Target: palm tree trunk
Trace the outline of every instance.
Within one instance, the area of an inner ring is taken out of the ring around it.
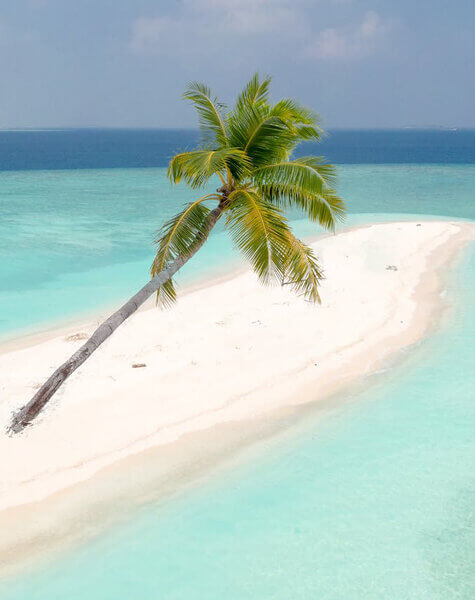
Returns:
[[[187,253],[174,259],[168,266],[155,276],[120,308],[98,327],[84,345],[80,348],[50,376],[28,403],[13,414],[9,429],[9,433],[19,433],[36,418],[54,394],[69,376],[91,356],[103,342],[155,292],[165,283],[199,250],[206,240],[210,232],[223,212],[222,202],[218,207],[209,212],[201,232],[196,236]]]

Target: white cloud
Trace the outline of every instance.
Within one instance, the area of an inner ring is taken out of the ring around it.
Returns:
[[[201,59],[209,54],[216,57],[216,49],[229,56],[230,49],[235,43],[240,55],[254,56],[265,52],[275,56],[291,54],[297,58],[311,60],[341,59],[350,60],[367,56],[377,49],[390,29],[390,22],[383,19],[374,11],[367,12],[360,23],[339,28],[326,28],[316,32],[312,25],[312,14],[309,10],[309,0],[182,0],[180,7],[173,15],[161,15],[137,18],[132,25],[132,33],[129,45],[130,50],[136,53],[167,55],[172,52],[184,55],[190,59]],[[335,5],[347,3],[351,0],[325,0]]]
[[[173,40],[180,46],[183,39],[225,42],[240,36],[265,35],[292,30],[293,36],[303,29],[303,23],[298,8],[301,0],[183,0],[182,10],[173,16],[140,17],[134,21],[129,46],[133,52],[159,52],[166,49],[166,44]]]
[[[306,52],[308,56],[323,59],[355,59],[367,56],[375,51],[391,29],[391,23],[383,19],[374,11],[368,11],[361,22],[358,26],[339,28],[328,28],[320,32],[307,48]]]
[[[296,25],[298,0],[187,0],[199,10],[207,8],[220,12],[223,25],[232,31],[245,34],[273,32],[281,28],[292,24]]]

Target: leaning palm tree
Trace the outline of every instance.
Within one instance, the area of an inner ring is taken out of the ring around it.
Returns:
[[[204,142],[199,149],[175,155],[168,166],[168,176],[173,183],[184,181],[193,188],[203,188],[212,178],[221,183],[215,193],[207,194],[188,204],[161,228],[157,241],[157,252],[151,268],[151,280],[118,310],[99,326],[86,343],[52,374],[30,401],[13,415],[10,432],[19,432],[32,422],[67,378],[129,317],[155,292],[161,305],[168,305],[177,299],[173,276],[200,249],[218,220],[222,218],[236,245],[249,260],[261,282],[287,284],[311,302],[320,302],[318,287],[323,276],[312,249],[295,237],[284,214],[285,208],[294,207],[304,212],[310,219],[331,230],[344,213],[344,205],[334,189],[335,169],[320,157],[291,158],[292,152],[301,141],[321,139],[322,134],[316,114],[291,99],[283,99],[273,105],[269,101],[270,78],[259,79],[256,74],[241,92],[234,107],[229,111],[216,99],[205,85],[193,83],[184,94],[185,99],[191,101],[198,112]]]

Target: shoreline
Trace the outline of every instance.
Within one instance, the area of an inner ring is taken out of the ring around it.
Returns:
[[[33,346],[60,336],[67,336],[90,326],[93,321],[98,325],[121,306],[128,298],[122,294],[117,300],[101,308],[90,310],[75,316],[65,317],[58,322],[45,322],[41,328],[35,331],[29,331],[21,329],[0,335],[0,355],[13,351]],[[424,223],[439,222],[445,222],[470,226],[473,222],[464,218],[448,217],[439,217],[435,215],[413,215],[408,213],[400,216],[408,218],[400,221],[386,220],[347,225],[343,222],[335,233],[323,231],[316,235],[302,237],[307,244],[313,244],[323,239],[381,224],[388,224],[418,222]],[[191,278],[191,281],[185,281],[180,284],[178,289],[179,293],[178,301],[185,296],[196,291],[222,283],[248,271],[248,267],[243,260],[238,259],[229,266],[224,265],[211,269],[208,274]],[[157,309],[152,296],[145,304],[138,308],[137,313],[150,310]],[[134,290],[128,292],[133,295]]]
[[[62,319],[60,323],[45,323],[41,329],[36,331],[26,331],[20,330],[12,333],[13,337],[0,336],[0,355],[30,347],[61,336],[67,336],[83,328],[89,328],[93,322],[98,325],[121,306],[127,300],[124,296],[113,303],[102,308],[93,310],[79,316]],[[194,281],[182,283],[179,289],[181,292],[178,300],[182,297],[195,291],[227,281],[247,270],[245,266],[236,265],[232,266],[229,273],[217,274],[221,269],[216,269],[216,275],[207,275]],[[137,313],[156,309],[153,296],[137,309]],[[136,293],[132,290],[131,294]]]
[[[263,394],[262,388],[251,389],[243,406],[242,399],[214,408],[214,419],[209,420],[210,414],[195,414],[185,422],[195,427],[180,430],[180,421],[167,426],[124,447],[120,453],[88,475],[43,495],[39,494],[34,502],[12,502],[9,508],[0,511],[0,525],[5,534],[1,543],[2,554],[6,557],[2,570],[10,570],[15,564],[66,540],[70,542],[95,533],[98,521],[119,519],[127,501],[131,505],[143,504],[150,495],[167,495],[186,485],[241,449],[251,446],[287,428],[289,420],[298,419],[303,411],[331,405],[335,397],[398,358],[398,354],[418,341],[435,325],[431,322],[442,309],[440,293],[443,287],[441,274],[463,246],[473,238],[473,224],[435,222],[435,227],[445,226],[453,231],[437,231],[444,239],[434,245],[434,239],[426,240],[424,263],[416,275],[409,295],[404,298],[403,315],[409,321],[402,327],[395,326],[393,312],[400,310],[401,297],[394,299],[385,306],[386,318],[365,331],[363,337],[333,349],[331,356],[325,356],[325,383],[317,390],[315,386],[316,375],[312,365],[298,363],[278,385],[278,402],[272,396],[272,382],[266,383],[265,398],[258,411],[252,409]],[[415,228],[415,221],[387,224],[361,226],[337,235],[332,240],[364,230],[389,230]],[[200,292],[219,294],[222,282],[205,286]],[[54,419],[56,411],[50,411],[36,427],[41,428],[49,418]],[[226,279],[230,284],[249,275],[241,273]],[[126,474],[133,464],[134,481],[130,483]],[[45,514],[40,518],[36,512],[42,508]],[[116,509],[114,518],[110,516],[111,507]],[[269,294],[271,290],[263,290],[263,295]],[[317,244],[322,245],[323,239],[319,238]],[[424,268],[428,261],[431,269]],[[242,432],[244,422],[247,430]]]

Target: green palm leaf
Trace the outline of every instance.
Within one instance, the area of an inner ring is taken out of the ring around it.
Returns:
[[[338,221],[343,221],[345,214],[345,206],[343,201],[333,189],[329,188],[325,188],[319,193],[315,193],[309,192],[295,184],[277,184],[260,185],[260,189],[263,195],[271,201],[282,207],[291,206],[295,207],[301,210],[313,221],[317,222],[328,230],[334,231]]]
[[[198,82],[191,83],[184,94],[184,98],[192,101],[199,114],[199,122],[205,142],[212,142],[222,146],[227,146],[227,134],[224,119],[222,112],[224,105],[220,104],[209,88],[205,85]]]
[[[318,288],[323,278],[323,274],[319,266],[312,249],[289,232],[286,246],[287,248],[284,259],[284,266],[282,283],[285,285],[291,285],[293,291],[304,296],[310,302],[321,302]]]
[[[202,228],[210,209],[204,205],[205,200],[219,200],[218,194],[209,194],[185,206],[183,210],[163,225],[158,234],[156,242],[158,246],[157,252],[151,268],[152,278],[166,268],[169,263],[179,256],[185,256]],[[173,282],[170,280],[157,290],[157,302],[164,306],[172,304],[176,299],[176,291]]]
[[[343,218],[345,210],[344,203],[331,186],[335,183],[336,175],[333,166],[323,162],[320,157],[304,157],[299,159],[266,165],[255,170],[253,176],[256,183],[264,195],[271,201],[276,202],[282,206],[296,206],[305,212],[311,220],[316,221],[326,228],[333,230],[337,222]]]
[[[269,283],[273,280],[281,279],[286,241],[289,231],[287,221],[278,208],[258,195],[254,190],[245,188],[233,191],[229,198],[229,208],[226,224],[237,246],[249,260],[258,276],[265,283]]]
[[[208,150],[204,149],[178,154],[171,160],[168,169],[168,176],[172,182],[177,183],[184,179],[191,187],[196,188],[203,186],[213,175],[217,175],[221,177],[223,184],[229,169],[235,178],[240,178],[250,173],[250,161],[246,154],[240,149],[224,147],[216,150]]]
[[[256,181],[262,184],[268,184],[277,183],[298,185],[300,188],[317,193],[322,191],[324,187],[330,187],[335,184],[336,174],[333,166],[325,162],[319,157],[303,157],[297,159],[264,165],[255,169],[253,176]]]
[[[295,141],[286,123],[277,117],[269,115],[268,106],[254,106],[246,107],[245,110],[233,112],[228,118],[229,142],[231,146],[241,148],[249,157],[254,167],[258,167],[270,163],[285,159],[290,153],[295,145]]]
[[[319,141],[323,134],[323,130],[319,128],[320,117],[313,111],[290,99],[282,99],[273,106],[271,110],[271,115],[276,116],[280,118],[287,123],[289,127],[292,131],[297,141],[314,139]]]
[[[319,140],[323,132],[318,126],[319,117],[311,110],[290,99],[283,99],[273,106],[268,103],[269,77],[261,81],[256,73],[251,79],[240,95],[235,107],[227,116],[227,128],[229,144],[234,147],[242,148],[250,157],[255,167],[287,159],[297,144],[303,140],[315,139]]]
[[[270,83],[272,78],[266,77],[261,81],[257,73],[256,72],[238,97],[236,104],[237,110],[241,111],[253,105],[262,105],[267,103]]]

